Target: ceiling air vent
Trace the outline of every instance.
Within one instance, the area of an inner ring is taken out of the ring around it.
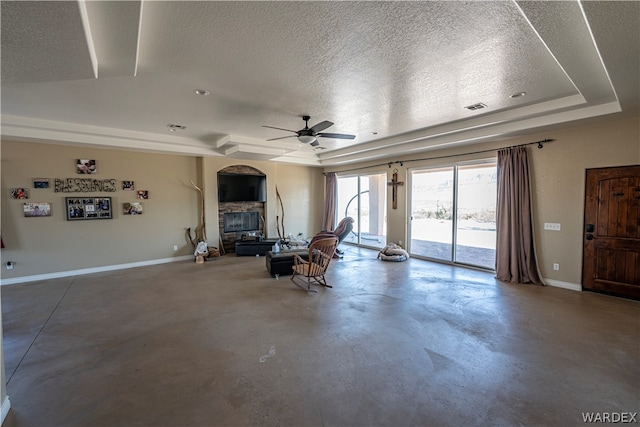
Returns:
[[[487,105],[482,103],[478,103],[471,105],[470,105],[463,108],[473,111],[485,108],[487,107]]]
[[[168,124],[167,126],[169,130],[169,131],[174,132],[181,131],[186,129],[186,126],[174,124]]]

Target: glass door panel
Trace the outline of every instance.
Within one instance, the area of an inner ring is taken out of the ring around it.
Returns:
[[[382,248],[386,245],[386,202],[387,198],[386,191],[387,187],[386,182],[387,177],[386,173],[379,174],[360,176],[360,214],[359,225],[360,245]]]
[[[497,174],[495,162],[490,164],[462,166],[458,166],[457,192],[456,239],[455,262],[463,263],[493,269],[495,268],[496,224]]]
[[[453,223],[453,216],[452,218],[454,194],[454,171],[453,167],[411,171],[411,212],[409,252],[415,255],[441,260],[452,261]]]
[[[496,218],[497,170],[495,161],[486,163],[419,170],[411,171],[410,208],[410,228],[409,252],[413,255],[444,261],[464,264],[491,269],[495,269]]]
[[[359,192],[358,185],[358,177],[338,177],[338,191],[337,214],[336,223],[348,216],[354,218],[353,231],[342,241],[357,244],[358,242],[358,232],[359,228],[358,215],[358,206],[359,200],[358,196]]]
[[[386,245],[386,173],[361,176],[338,178],[338,221],[347,216],[354,218],[353,232],[348,235],[343,241],[360,245],[381,248]]]

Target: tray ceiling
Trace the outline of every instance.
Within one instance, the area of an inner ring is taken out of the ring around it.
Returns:
[[[271,160],[325,166],[382,158],[399,153],[420,152],[458,144],[469,144],[611,114],[638,114],[639,88],[640,3],[636,2],[523,2],[501,1],[464,2],[452,1],[406,2],[187,2],[153,1],[24,2],[2,1],[2,135],[7,138],[200,155]],[[293,133],[263,127],[265,125],[295,130],[304,128],[303,115],[311,115],[310,125],[326,120],[336,123],[324,132],[356,134],[355,140],[319,138],[320,149],[298,142]],[[476,110],[464,108],[477,103],[486,106]],[[186,127],[172,133],[170,124]],[[197,95],[194,90],[207,90],[208,96]],[[268,141],[291,134],[291,138]]]

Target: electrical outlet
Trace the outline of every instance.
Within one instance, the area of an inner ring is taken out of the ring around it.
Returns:
[[[178,245],[174,245],[173,248],[174,251],[177,251],[178,249]]]
[[[400,239],[398,244],[399,244],[401,247],[403,243],[402,239],[401,241]]]
[[[544,223],[544,230],[559,231],[561,230],[561,224],[559,223]]]
[[[555,271],[559,271],[560,268],[559,263],[554,263],[553,266],[553,270]]]
[[[10,261],[6,263],[6,269],[10,270],[14,268],[14,263]]]

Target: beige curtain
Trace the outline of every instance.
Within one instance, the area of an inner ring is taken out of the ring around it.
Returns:
[[[326,186],[325,193],[325,199],[322,230],[333,230],[335,226],[335,220],[337,185],[337,177],[336,173],[327,173],[325,177],[325,182]]]
[[[530,181],[527,151],[523,146],[502,149],[498,151],[498,194],[496,218],[497,231],[496,254],[496,278],[502,281],[517,283],[537,284],[544,285],[539,272],[535,251],[531,203]]]

